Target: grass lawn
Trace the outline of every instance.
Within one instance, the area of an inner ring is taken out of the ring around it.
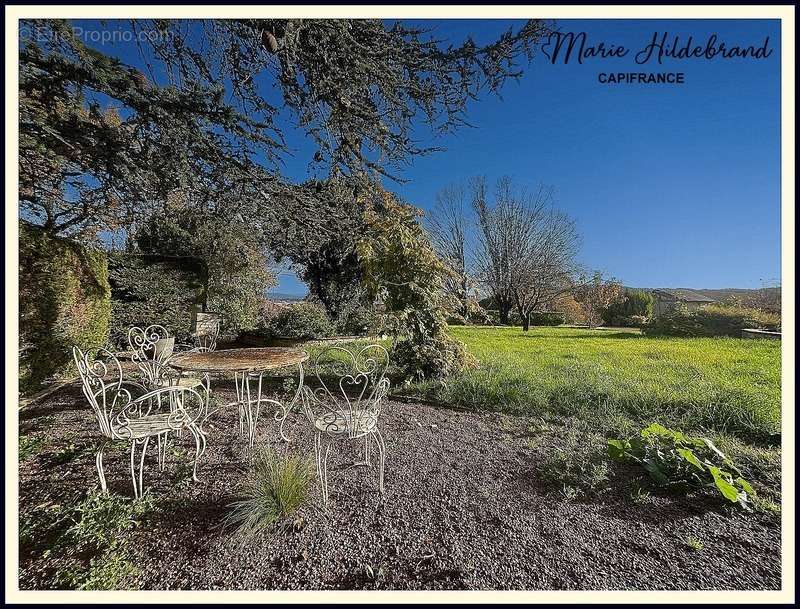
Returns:
[[[646,337],[637,331],[593,330],[577,328],[535,328],[525,333],[519,328],[451,327],[452,335],[463,341],[480,362],[479,367],[442,384],[417,385],[417,390],[429,397],[460,406],[522,414],[576,416],[603,433],[625,433],[654,421],[682,429],[732,435],[748,444],[764,445],[775,443],[780,429],[780,341],[761,340]]]

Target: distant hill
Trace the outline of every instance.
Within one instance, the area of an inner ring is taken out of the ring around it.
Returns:
[[[281,292],[268,292],[266,297],[270,300],[275,301],[291,302],[300,301],[306,297],[294,294],[290,294]]]
[[[695,291],[719,301],[725,301],[729,296],[734,296],[744,301],[745,301],[750,297],[761,292],[761,289],[723,288],[725,289],[696,289]],[[780,288],[774,287],[764,289],[767,293],[780,294]]]

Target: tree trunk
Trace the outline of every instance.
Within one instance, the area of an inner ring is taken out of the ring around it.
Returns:
[[[462,277],[462,282],[461,288],[462,294],[462,314],[465,319],[466,323],[469,323],[469,300],[468,281],[466,277]]]
[[[499,321],[501,325],[508,325],[509,321],[509,315],[511,310],[511,306],[507,304],[503,303],[498,303]]]
[[[529,331],[530,325],[530,311],[526,312],[522,315],[523,325],[523,331],[525,332]]]

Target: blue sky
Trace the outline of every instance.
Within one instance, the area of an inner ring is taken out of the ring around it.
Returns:
[[[641,287],[759,287],[762,280],[780,278],[780,27],[778,21],[758,20],[591,20],[583,21],[559,20],[560,31],[586,32],[590,45],[601,41],[632,49],[624,58],[593,59],[553,65],[539,53],[520,81],[509,83],[498,98],[488,95],[470,106],[467,118],[473,126],[436,140],[419,131],[423,143],[446,147],[445,151],[416,159],[401,173],[406,183],[385,182],[386,187],[423,209],[431,207],[438,189],[483,174],[491,182],[504,174],[529,187],[545,184],[554,188],[556,205],[574,217],[584,240],[578,260],[589,267],[604,270],[629,285]],[[663,64],[636,65],[632,57],[652,39],[654,32],[666,32],[703,43],[713,33],[728,46],[761,45],[769,35],[770,58],[665,59]],[[419,23],[436,28],[437,36],[458,43],[471,33],[478,43],[489,41],[513,23],[505,20],[451,20]],[[685,84],[599,84],[599,72],[663,72],[684,72]],[[299,137],[291,142],[298,152],[286,162],[285,173],[297,180],[306,179],[311,148]],[[302,294],[306,288],[291,275],[283,275],[276,291]],[[129,49],[102,46],[104,51],[120,55],[125,61],[136,63]]]

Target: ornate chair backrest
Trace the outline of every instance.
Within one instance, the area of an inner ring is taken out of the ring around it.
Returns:
[[[119,362],[113,354],[104,349],[97,349],[97,356],[93,359],[78,347],[73,346],[73,355],[82,383],[83,391],[96,417],[102,434],[109,438],[116,438],[115,424],[120,415],[124,416],[132,400],[131,394],[123,386],[122,370]]]
[[[167,370],[165,364],[174,352],[175,340],[162,325],[154,324],[143,329],[136,327],[130,328],[128,334],[129,347],[133,353],[132,359],[138,366],[146,385],[152,388],[160,387],[167,384],[164,375]]]
[[[195,346],[196,351],[215,351],[220,329],[220,322],[218,318],[202,319],[202,321],[197,321],[197,326],[194,334]]]
[[[327,432],[337,434],[342,433],[342,425],[346,426],[350,438],[363,434],[366,425],[376,420],[380,412],[381,402],[388,392],[390,381],[385,377],[389,362],[388,352],[383,346],[372,344],[352,351],[338,346],[327,347],[315,358],[312,382],[316,387],[304,386],[304,411],[313,425],[321,419]]]

